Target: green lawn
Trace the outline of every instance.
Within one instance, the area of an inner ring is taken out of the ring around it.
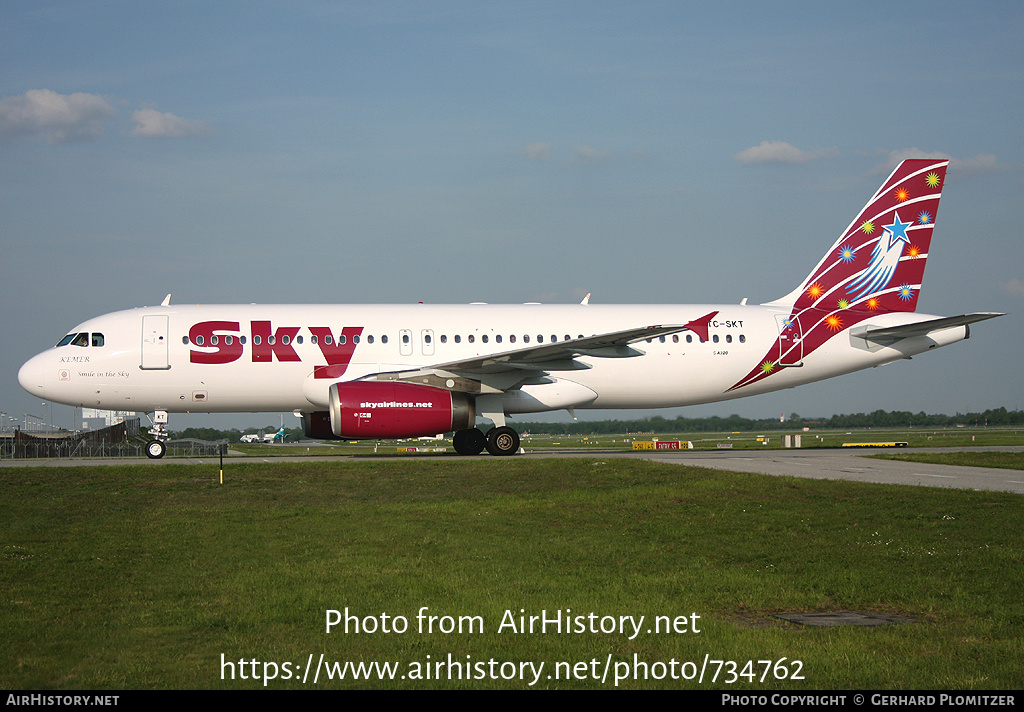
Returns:
[[[820,689],[1019,689],[1024,652],[1024,602],[1020,595],[1022,498],[1011,494],[765,477],[621,459],[575,458],[552,460],[443,457],[343,463],[226,462],[226,485],[217,485],[217,466],[42,468],[0,470],[0,586],[5,604],[0,609],[0,686],[10,689],[258,688],[272,671],[269,688],[527,688],[611,688],[617,671],[625,688]],[[918,622],[873,628],[811,628],[780,622],[775,612],[843,610],[901,614]],[[381,680],[302,679],[308,660],[395,663],[395,680]],[[582,617],[583,630],[518,631],[518,619],[542,615]],[[376,631],[325,630],[327,611],[346,609]],[[657,617],[686,620],[686,632],[652,632]],[[639,634],[618,631],[619,616],[645,617]],[[447,680],[449,655],[472,679]],[[436,618],[434,632],[418,631],[417,613]],[[672,673],[691,676],[703,666],[705,681],[671,679]],[[386,620],[399,625],[402,617],[407,631],[383,633]]]

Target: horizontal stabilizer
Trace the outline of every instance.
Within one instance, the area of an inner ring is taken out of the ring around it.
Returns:
[[[860,333],[853,333],[853,335],[875,342],[888,343],[901,339],[927,335],[933,332],[957,326],[961,326],[1005,315],[1002,313],[982,312],[950,317],[940,318],[893,327],[868,329]]]

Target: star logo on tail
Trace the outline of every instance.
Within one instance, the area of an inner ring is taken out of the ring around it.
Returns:
[[[885,288],[896,269],[905,244],[909,244],[907,230],[914,222],[903,222],[896,212],[892,224],[882,226],[885,234],[875,244],[868,266],[848,285],[848,291],[856,300]]]

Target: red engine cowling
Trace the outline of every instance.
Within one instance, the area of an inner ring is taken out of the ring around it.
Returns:
[[[332,433],[339,438],[366,439],[419,437],[475,427],[475,413],[472,401],[464,394],[427,386],[398,382],[358,381],[331,384],[329,393],[330,401],[329,413]]]

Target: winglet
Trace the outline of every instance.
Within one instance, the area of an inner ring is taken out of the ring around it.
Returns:
[[[586,295],[580,303],[582,305],[588,305],[591,295],[591,293],[587,293]]]
[[[170,305],[171,294],[169,292],[159,306],[163,306],[166,307]]]
[[[684,327],[697,334],[701,340],[705,342],[709,340],[709,327],[710,321],[720,312],[714,311],[697,319],[686,323]]]

